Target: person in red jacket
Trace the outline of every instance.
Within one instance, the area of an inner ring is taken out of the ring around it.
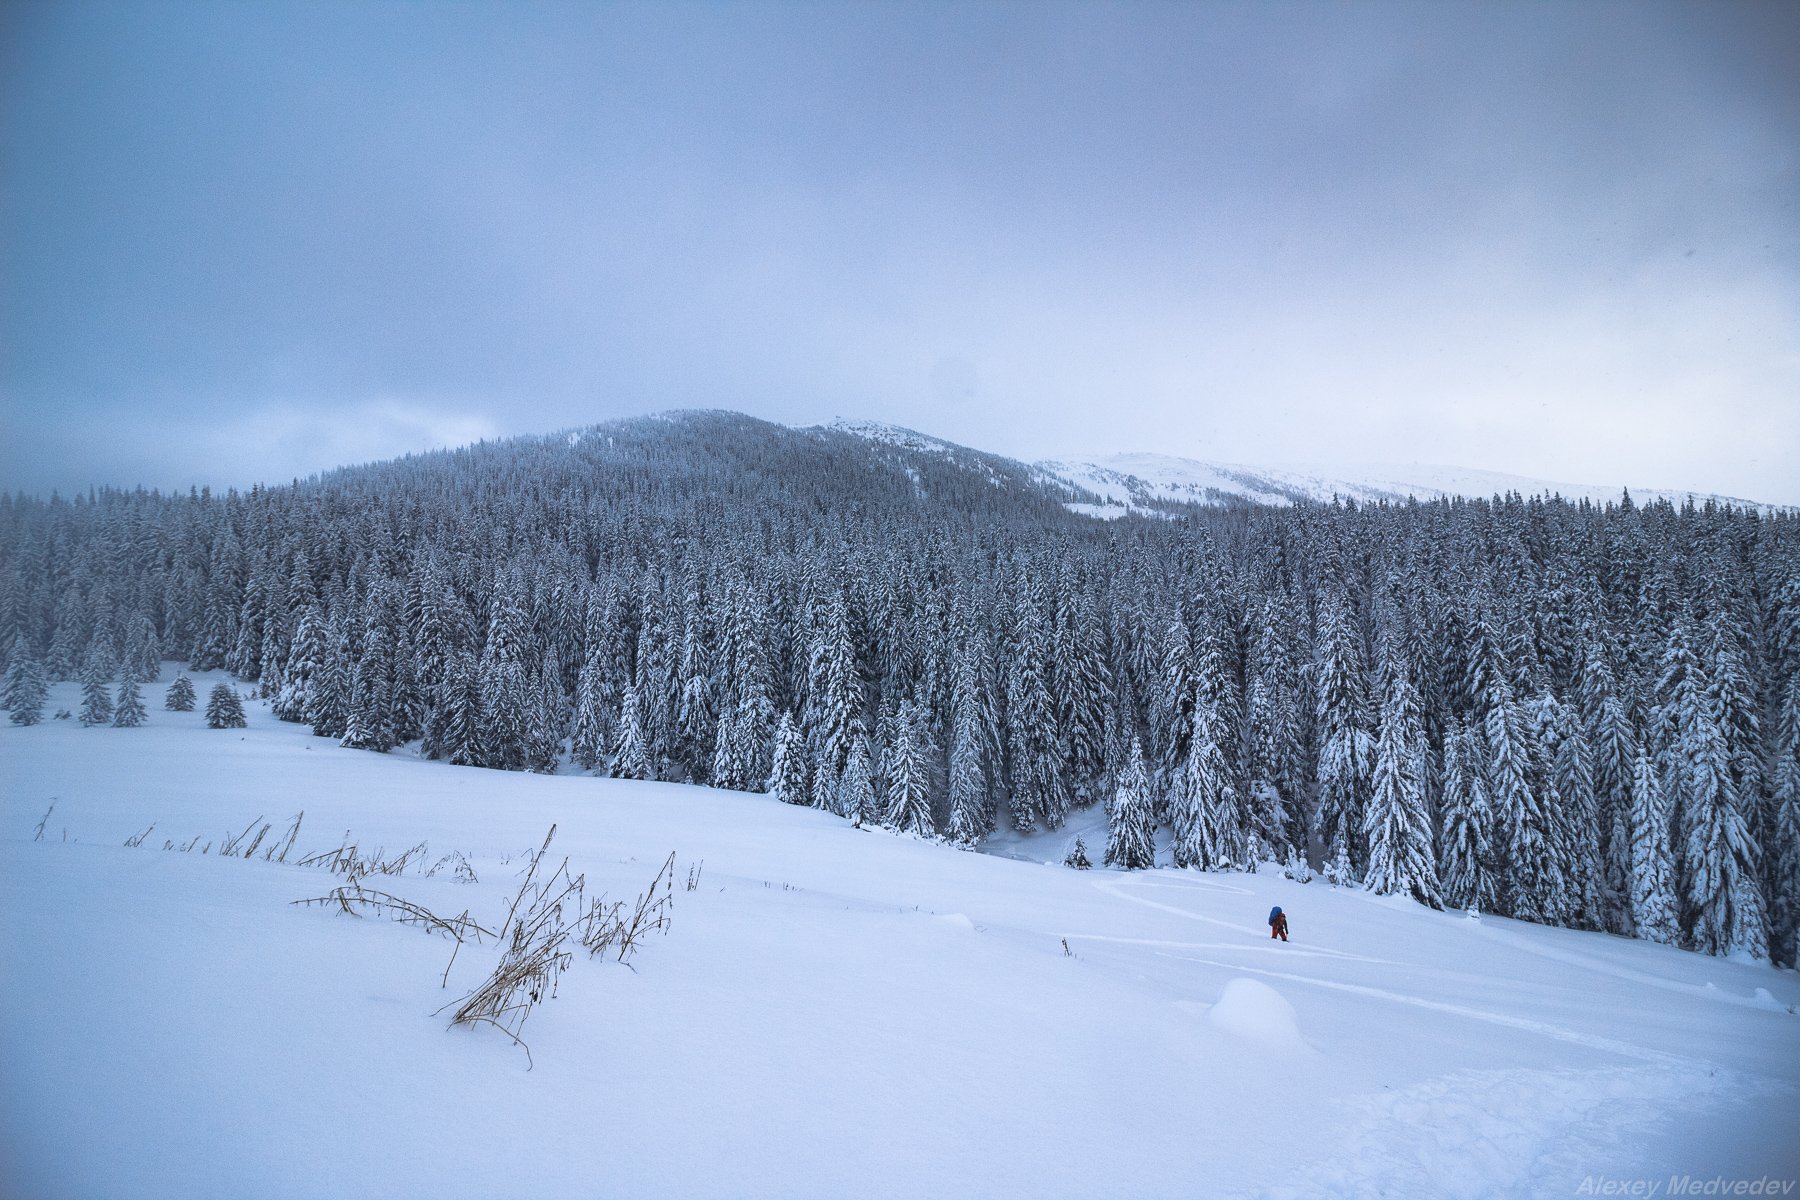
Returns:
[[[1280,907],[1272,907],[1269,917],[1269,924],[1271,931],[1271,939],[1278,938],[1284,942],[1288,940],[1288,919]]]

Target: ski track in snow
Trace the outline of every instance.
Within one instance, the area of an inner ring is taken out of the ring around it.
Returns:
[[[1469,1018],[1531,1033],[1667,1067],[1712,1069],[1712,1065],[1704,1060],[1677,1055],[1539,1021],[1360,984],[1356,984],[1195,957],[1159,952],[1162,956],[1200,964],[1242,971]]]
[[[1260,943],[1268,940],[1265,930],[1205,915],[1174,905],[1131,894],[1123,889],[1127,887],[1174,887],[1181,890],[1215,890],[1249,895],[1248,890],[1230,885],[1215,884],[1210,888],[1192,887],[1160,881],[1127,878],[1095,880],[1095,888],[1116,898],[1184,918],[1224,927],[1252,938],[1251,946],[1267,950]],[[1340,959],[1384,964],[1389,961],[1323,947],[1308,949],[1309,954]],[[1104,935],[1088,935],[1100,940],[1107,940]]]

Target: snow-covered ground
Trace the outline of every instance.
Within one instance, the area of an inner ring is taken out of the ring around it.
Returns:
[[[756,796],[666,785],[495,773],[341,749],[250,704],[249,730],[209,731],[200,715],[165,713],[157,685],[147,728],[0,727],[0,1194],[8,1197],[625,1196],[1575,1196],[1615,1181],[1715,1180],[1800,1179],[1800,977],[1615,938],[1448,913],[1264,874],[1079,871],[1024,859],[1060,856],[1075,829],[972,854],[872,831]],[[465,946],[441,988],[450,946],[415,927],[292,905],[340,882],[293,859],[340,842],[466,852],[479,883],[409,873],[378,884],[440,913],[501,922],[522,860],[555,822],[554,852],[616,898],[634,895],[675,851],[674,925],[627,966],[580,959],[523,1029],[533,1060],[494,1030],[451,1030],[432,1012],[472,987],[494,963],[494,946]],[[165,840],[216,842],[261,815],[280,828],[306,810],[288,865],[161,850]],[[1272,903],[1290,912],[1293,942],[1270,943],[1263,920]],[[50,708],[75,707],[73,685],[58,685]],[[155,821],[141,849],[121,844]]]
[[[1305,501],[1329,502],[1336,496],[1364,502],[1403,501],[1410,497],[1426,501],[1457,496],[1485,499],[1514,492],[1524,496],[1559,495],[1568,500],[1603,504],[1619,502],[1624,486],[1558,483],[1498,472],[1427,464],[1379,464],[1355,467],[1275,467],[1212,463],[1158,453],[1126,453],[1093,457],[1076,457],[1036,463],[1039,472],[1101,496],[1106,504],[1068,506],[1089,516],[1114,517],[1161,501],[1212,504],[1240,501],[1276,505]],[[1782,511],[1777,506],[1701,493],[1634,487],[1630,491],[1638,504],[1665,499],[1678,507],[1691,499],[1698,505],[1711,501],[1766,512]]]

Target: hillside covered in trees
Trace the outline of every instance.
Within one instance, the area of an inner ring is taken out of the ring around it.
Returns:
[[[1579,503],[1516,496],[1397,505],[1191,506],[1104,524],[1065,509],[1089,497],[1008,459],[934,442],[882,442],[839,429],[795,430],[728,413],[688,413],[436,453],[228,495],[103,491],[76,499],[0,498],[0,644],[12,721],[41,720],[45,680],[83,679],[85,719],[112,719],[111,681],[130,697],[174,661],[231,672],[320,736],[379,753],[403,744],[454,763],[508,770],[581,769],[755,791],[968,846],[998,827],[1055,828],[1077,807],[1109,805],[1111,865],[1147,867],[1160,840],[1177,866],[1220,871],[1307,860],[1337,882],[1520,917],[1794,964],[1800,912],[1800,518],[1725,507]]]

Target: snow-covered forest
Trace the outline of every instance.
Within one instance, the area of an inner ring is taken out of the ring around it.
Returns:
[[[72,499],[0,498],[0,627],[7,707],[15,724],[44,719],[47,681],[81,679],[88,723],[155,721],[168,660],[232,674],[320,736],[377,753],[413,743],[427,757],[505,770],[569,769],[755,791],[970,847],[998,828],[1057,828],[1074,808],[1108,805],[1110,864],[1144,868],[1163,844],[1177,867],[1242,871],[1273,860],[1375,891],[1793,965],[1800,917],[1800,520],[1790,513],[1504,497],[1401,505],[1184,506],[1107,523],[1065,509],[1089,498],[1016,462],[938,443],[894,444],[840,430],[793,430],[730,413],[692,413],[426,455],[228,495],[103,491]]]

